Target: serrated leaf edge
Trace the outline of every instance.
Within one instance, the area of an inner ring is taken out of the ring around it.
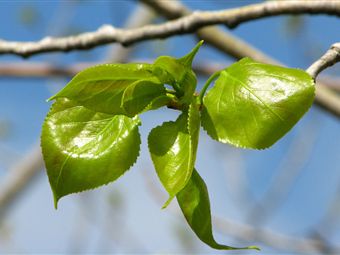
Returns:
[[[82,189],[78,191],[69,193],[66,195],[61,196],[57,196],[53,188],[52,187],[50,179],[48,177],[50,185],[50,186],[52,190],[54,201],[54,206],[56,210],[58,207],[58,203],[60,199],[68,195],[73,194],[80,193],[86,191],[90,191],[98,188],[102,186],[105,186],[112,182],[113,182],[118,179],[122,176],[129,170],[130,170],[137,161],[138,157],[140,156],[140,152],[141,138],[139,130],[139,126],[141,126],[141,122],[139,119],[139,121],[135,128],[137,129],[138,138],[137,145],[137,155],[135,159],[125,171],[115,179],[99,185],[90,188]],[[56,102],[51,106],[50,110],[46,116],[43,123],[42,127],[42,131],[40,137],[40,145],[43,157],[44,159],[46,154],[44,147],[42,145],[42,143],[43,137],[46,132],[47,119],[50,117],[52,108],[57,102]],[[45,168],[47,172],[47,169],[46,165],[45,163]]]
[[[108,63],[104,64],[98,64],[87,68],[81,71],[74,76],[67,84],[64,88],[62,88],[59,92],[47,99],[47,102],[60,98],[64,97],[66,96],[60,96],[60,95],[69,84],[76,81],[76,79],[77,79],[86,72],[88,71],[92,71],[94,69],[102,67],[116,67],[127,66],[133,64],[140,65],[142,66],[143,65],[146,67],[150,67],[150,70],[146,70],[146,71],[150,71],[150,75],[152,72],[152,64],[144,63],[133,63],[117,64],[113,64]],[[92,81],[96,81],[98,79],[89,79],[87,80],[82,80],[75,83],[76,84]],[[143,68],[137,68],[138,70]]]
[[[192,168],[189,174],[184,177],[187,179],[185,183],[183,185],[180,190],[177,191],[177,193],[173,194],[169,192],[167,188],[162,184],[163,186],[166,190],[169,195],[169,197],[165,203],[163,204],[162,209],[165,209],[171,202],[176,196],[186,185],[189,182],[190,178],[191,175],[194,168],[194,163],[196,162],[192,162]],[[161,128],[164,126],[168,126],[172,124],[175,124],[178,119],[180,118],[182,114],[185,114],[185,112],[182,112],[180,116],[176,119],[176,121],[171,121],[163,122],[162,124],[155,127],[151,130],[148,136],[148,148],[151,155],[150,146],[150,136],[154,129]],[[189,118],[187,116],[186,125],[186,130],[188,131],[190,142],[190,146],[192,149],[192,141],[188,128],[188,120]],[[156,169],[156,173],[160,181],[160,177]],[[151,159],[154,165],[155,165],[152,156]]]

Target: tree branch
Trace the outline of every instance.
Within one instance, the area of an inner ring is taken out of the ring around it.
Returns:
[[[26,155],[13,166],[8,170],[8,174],[1,180],[0,185],[0,217],[7,211],[8,207],[20,191],[22,191],[38,172],[38,171],[44,167],[44,164],[41,153],[40,145],[36,144]]]
[[[326,53],[319,59],[312,64],[306,71],[308,73],[315,79],[320,72],[329,67],[340,61],[340,42],[336,43],[334,43]]]
[[[20,56],[27,57],[38,53],[60,51],[67,52],[72,50],[89,49],[101,45],[117,42],[126,46],[138,42],[158,38],[165,38],[175,35],[191,33],[196,31],[201,28],[211,25],[220,24],[224,24],[230,28],[233,28],[241,23],[261,18],[285,14],[323,14],[340,16],[340,2],[336,1],[271,1],[263,3],[250,5],[238,8],[219,11],[197,11],[184,17],[158,25],[150,25],[139,28],[125,29],[116,28],[110,25],[103,25],[95,31],[72,36],[56,38],[52,37],[46,37],[39,41],[35,42],[21,42],[0,40],[0,54],[15,54]]]
[[[216,27],[209,27],[198,30],[197,33],[198,37],[223,52],[237,59],[239,59],[247,56],[264,63],[279,65],[283,65],[283,64],[269,56],[233,35]],[[169,1],[151,0],[139,0],[152,8],[153,8],[164,16],[169,19],[176,18],[190,14],[192,12],[176,0]],[[316,92],[315,103],[330,113],[337,117],[340,117],[340,97],[331,90],[318,83],[316,87]],[[288,3],[288,1],[284,1],[283,3]]]
[[[196,33],[199,39],[205,41],[205,43],[209,44],[223,53],[227,54],[237,59],[244,57],[250,56],[257,61],[274,64],[276,63],[276,61],[263,53],[259,50],[245,42],[241,39],[236,37],[221,29],[216,26],[210,26],[205,28],[199,29]],[[193,12],[187,8],[179,2],[175,0],[173,1],[145,0],[139,0],[158,12],[168,19],[174,19],[189,15]]]
[[[25,156],[9,169],[8,174],[4,178],[0,180],[0,219],[4,216],[10,206],[34,178],[40,170],[44,168],[44,164],[39,143],[38,141]],[[56,75],[72,76],[86,67],[86,64],[73,66],[69,69],[65,69],[37,63],[33,65],[21,63],[21,76],[27,76],[34,77],[34,71],[46,76],[55,74]],[[127,20],[126,25],[132,27],[149,23],[154,16],[150,10],[145,10],[142,6],[138,6],[130,15]],[[118,46],[111,51],[110,58],[105,59],[114,62],[118,60],[123,62],[127,58],[131,52],[131,48],[127,50],[122,54],[121,53],[115,54],[114,52],[121,49]],[[11,65],[3,66],[0,63],[0,76],[1,74],[1,66],[6,70],[3,70],[5,75],[20,75],[17,68],[15,71]]]
[[[213,217],[214,225],[217,231],[232,237],[236,238],[245,242],[255,242],[257,241],[263,244],[281,251],[286,251],[300,253],[314,253],[319,252],[323,253],[327,249],[332,251],[335,254],[339,253],[340,249],[339,245],[331,246],[321,240],[315,238],[309,237],[292,236],[288,235],[268,229],[264,228],[258,228],[242,223],[238,223],[230,219],[217,217]]]
[[[302,253],[319,252],[324,250],[325,243],[320,240],[312,238],[296,236],[287,235],[271,230],[264,228],[259,228],[243,223],[239,223],[232,219],[229,219],[225,217],[219,217],[212,215],[213,224],[217,231],[223,234],[242,241],[243,245],[248,245],[244,243],[254,242],[258,242],[281,251],[286,251]],[[141,173],[146,185],[146,187],[154,200],[158,204],[162,204],[167,197],[163,197],[162,192],[155,184],[150,175],[145,171]],[[181,214],[178,207],[174,207],[170,205],[167,209],[168,212],[178,216]],[[333,252],[340,252],[340,246],[335,246],[326,248],[331,248]]]
[[[0,62],[0,78],[39,78],[62,77],[71,77],[75,75],[81,71],[92,66],[100,64],[107,63],[106,61],[102,62],[81,62],[74,64],[63,66],[51,64],[47,62]],[[215,62],[206,61],[196,64],[195,62],[193,65],[193,69],[197,74],[202,75],[209,76],[218,71],[225,68],[232,63],[228,62]],[[144,63],[151,63],[155,60],[151,59],[131,59],[131,62]],[[337,78],[332,78],[335,82],[328,82],[335,88],[336,80]],[[124,63],[126,60],[119,61]],[[338,83],[340,88],[340,80]]]

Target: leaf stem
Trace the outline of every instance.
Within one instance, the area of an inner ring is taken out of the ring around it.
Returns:
[[[211,75],[208,79],[204,85],[202,90],[201,91],[199,95],[199,101],[201,105],[203,102],[203,98],[206,92],[206,91],[213,80],[216,79],[217,76],[219,76],[222,70],[218,71]]]

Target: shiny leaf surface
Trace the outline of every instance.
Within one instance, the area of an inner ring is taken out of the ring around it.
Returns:
[[[74,101],[94,111],[110,114],[122,114],[135,115],[132,113],[126,113],[125,109],[122,106],[122,98],[125,90],[131,85],[135,84],[135,88],[145,87],[149,84],[151,88],[156,89],[158,92],[161,85],[159,80],[152,73],[153,66],[149,64],[106,64],[96,66],[86,69],[75,76],[67,85],[67,86],[50,99],[65,97]],[[138,109],[144,105],[147,99],[140,103],[140,97],[139,100]],[[129,103],[133,99],[130,97],[127,103],[127,108],[130,109]],[[156,93],[151,89],[146,90],[153,95]],[[149,99],[154,97],[147,94],[145,95]],[[141,94],[136,93],[136,96]],[[135,108],[130,110],[136,110]]]
[[[242,248],[237,248],[220,244],[215,241],[213,236],[212,227],[209,196],[208,191],[206,185],[203,180],[194,168],[191,177],[185,188],[180,191],[177,195],[177,200],[180,207],[188,223],[200,240],[207,244],[211,247],[215,249],[227,250],[236,249],[259,249],[254,246]]]
[[[191,101],[196,88],[197,82],[196,76],[192,69],[192,62],[199,49],[203,43],[203,40],[196,45],[192,51],[183,57],[178,59],[168,56],[161,56],[155,60],[154,67],[155,73],[162,82],[173,86],[177,93],[177,97],[180,98],[181,103],[189,104]]]
[[[203,100],[204,104],[202,115],[202,126],[212,138],[225,143],[229,143],[239,147],[261,149],[267,148],[273,144],[291,129],[310,107],[314,99],[314,95],[315,87],[312,79],[305,71],[258,63],[246,57],[222,71],[214,86],[206,95]]]
[[[122,105],[127,115],[131,117],[141,112],[147,108],[150,104],[157,107],[157,103],[164,103],[159,106],[165,105],[168,101],[163,97],[166,97],[166,91],[163,85],[158,83],[154,83],[148,80],[142,80],[133,83],[126,88],[123,94],[122,101]]]
[[[174,197],[186,184],[190,178],[195,163],[198,140],[198,132],[200,124],[199,120],[198,109],[191,105],[188,112],[182,113],[175,122],[166,122],[151,131],[148,138],[149,151],[157,173],[163,185],[169,194],[169,200],[165,203],[164,207],[166,207]]]
[[[45,120],[42,131],[41,145],[49,179],[55,200],[55,207],[60,198],[68,194],[95,188],[113,181],[119,177],[133,165],[139,155],[140,137],[138,130],[140,123],[138,117],[130,118],[123,115],[112,115],[96,112],[88,109],[71,100],[65,99],[57,99]]]

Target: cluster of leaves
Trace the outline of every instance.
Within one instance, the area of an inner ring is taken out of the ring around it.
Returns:
[[[210,77],[199,95],[195,93],[197,82],[196,76],[191,67],[193,59],[202,43],[201,41],[188,55],[178,59],[168,56],[161,56],[152,64],[105,64],[86,69],[75,76],[64,89],[51,98],[54,102],[43,126],[41,143],[48,176],[53,193],[56,207],[59,199],[68,194],[95,188],[115,180],[130,168],[137,159],[141,142],[138,127],[141,123],[138,114],[165,106],[179,110],[181,113],[176,121],[169,121],[151,130],[148,139],[149,150],[157,173],[161,182],[169,194],[165,208],[175,196],[190,227],[203,242],[216,249],[238,249],[230,246],[218,244],[213,237],[208,192],[205,184],[195,168],[196,153],[201,125],[214,140],[246,148],[263,149],[269,147],[291,129],[312,104],[314,97],[314,83],[311,77],[303,71],[259,63],[247,58],[241,60]],[[215,86],[205,94],[208,86],[216,78]]]

